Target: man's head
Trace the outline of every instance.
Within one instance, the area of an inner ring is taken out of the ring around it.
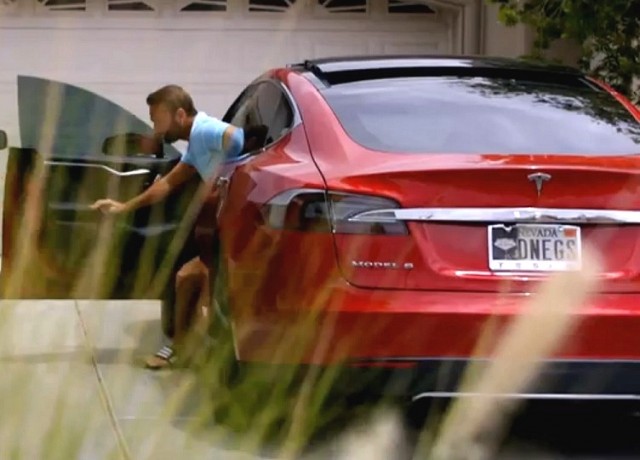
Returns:
[[[193,119],[197,113],[195,106],[191,97],[182,87],[175,85],[167,85],[148,95],[146,101],[149,107],[150,118],[154,125],[154,132],[156,136],[161,137],[166,143],[173,143],[179,140],[187,140],[189,136]]]

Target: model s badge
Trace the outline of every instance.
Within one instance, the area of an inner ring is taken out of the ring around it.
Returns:
[[[400,264],[393,262],[364,261],[352,261],[352,267],[362,268],[385,269],[401,269],[410,270],[415,266],[411,263],[406,263]]]

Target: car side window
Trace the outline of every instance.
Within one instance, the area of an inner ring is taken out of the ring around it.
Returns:
[[[221,120],[232,125],[242,127],[242,120],[244,119],[244,115],[248,106],[251,102],[251,97],[257,87],[255,85],[251,85],[246,88],[242,92],[231,105]]]
[[[232,119],[231,123],[243,127],[248,136],[250,142],[247,151],[256,153],[266,146],[280,139],[290,129],[294,119],[293,111],[287,98],[282,90],[274,82],[264,81],[257,84],[244,104],[239,106]]]

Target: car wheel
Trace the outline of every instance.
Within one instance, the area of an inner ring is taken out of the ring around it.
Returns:
[[[265,441],[279,443],[286,439],[297,410],[296,405],[301,396],[304,374],[297,375],[294,370],[289,370],[237,361],[234,344],[234,333],[231,322],[228,282],[227,261],[224,248],[220,247],[217,251],[217,260],[211,264],[216,267],[211,274],[212,309],[209,336],[211,340],[211,347],[207,359],[200,368],[201,381],[210,391],[213,416],[216,422],[237,433],[250,433],[259,430]],[[313,401],[313,412],[316,416],[317,427],[305,426],[300,433],[301,439],[318,429],[327,427],[327,420],[333,420],[335,416],[331,401]]]

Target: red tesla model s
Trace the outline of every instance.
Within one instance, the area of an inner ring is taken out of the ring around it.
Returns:
[[[581,319],[573,335],[542,369],[554,377],[553,384],[531,390],[537,394],[628,397],[640,394],[640,114],[631,103],[611,88],[571,68],[504,59],[455,57],[388,56],[315,60],[268,71],[249,85],[231,106],[223,119],[241,127],[262,127],[266,135],[262,146],[227,164],[219,180],[217,301],[228,324],[237,362],[276,365],[343,365],[351,369],[387,369],[393,374],[408,373],[420,392],[453,392],[463,368],[473,360],[489,358],[474,353],[483,327],[489,319],[508,321],[522,309],[523,303],[551,273],[581,268],[583,248],[590,244],[603,255],[602,289],[581,310]],[[445,380],[439,372],[445,365],[449,371]]]

